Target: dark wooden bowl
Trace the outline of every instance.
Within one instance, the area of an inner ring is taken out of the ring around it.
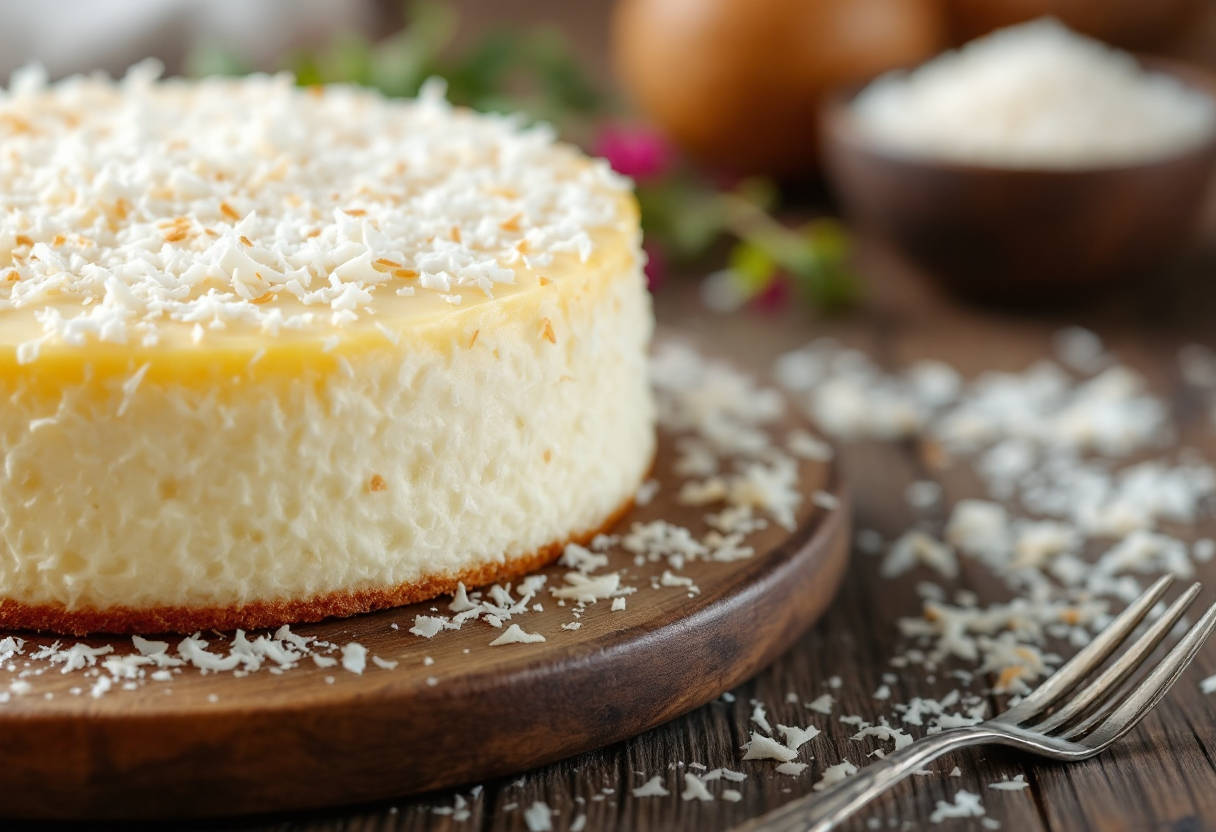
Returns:
[[[1142,275],[1186,245],[1192,236],[1216,161],[1216,137],[1175,157],[1142,164],[1074,170],[1008,169],[916,157],[874,144],[862,134],[848,108],[858,88],[837,91],[825,100],[822,123],[826,173],[850,219],[892,244],[912,262],[956,294],[974,299],[1020,305],[1048,305],[1085,299],[1122,280]],[[1166,73],[1216,100],[1216,77],[1190,65],[1154,58],[1142,58],[1145,67]]]

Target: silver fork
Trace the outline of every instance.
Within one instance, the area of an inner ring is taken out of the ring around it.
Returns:
[[[1121,656],[1088,685],[1067,698],[1081,683],[1106,661],[1152,609],[1172,582],[1172,576],[1162,577],[1058,671],[1018,703],[995,718],[973,726],[950,729],[923,738],[870,765],[821,795],[808,795],[737,828],[733,832],[826,832],[900,781],[939,756],[964,747],[988,744],[1009,746],[1053,759],[1071,762],[1096,756],[1126,734],[1151,710],[1186,668],[1216,626],[1215,603],[1164,658],[1136,685],[1123,685],[1171,630],[1202,589],[1195,582]]]

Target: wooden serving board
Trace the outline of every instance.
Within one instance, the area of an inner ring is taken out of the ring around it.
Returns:
[[[560,627],[575,620],[571,603],[561,608],[545,589],[536,598],[545,608],[514,620],[527,631],[544,634],[545,643],[488,646],[503,631],[477,620],[427,639],[408,632],[418,614],[446,613],[450,598],[351,618],[294,627],[294,632],[342,645],[355,641],[368,648],[368,666],[360,676],[338,667],[319,668],[309,658],[278,675],[264,668],[239,679],[229,672],[204,674],[190,666],[164,683],[144,678],[125,691],[119,683],[96,699],[89,692],[98,677],[54,667],[28,679],[30,689],[0,705],[0,818],[118,818],[210,816],[309,808],[385,798],[470,783],[541,765],[633,736],[698,707],[760,671],[788,648],[825,610],[845,573],[849,531],[848,501],[834,463],[801,461],[802,502],[794,532],[772,523],[747,537],[755,556],[728,563],[693,561],[679,571],[699,588],[657,585],[667,561],[637,565],[632,554],[613,549],[607,570],[622,569],[622,583],[637,587],[623,611],[612,611],[608,600],[584,608],[577,631]],[[611,531],[659,518],[688,527],[699,539],[708,531],[703,515],[717,507],[687,507],[676,502],[675,437],[661,433],[654,475],[661,487],[650,504],[632,509]],[[17,633],[27,640],[26,652],[0,668],[0,692],[18,677],[31,649],[54,639]],[[130,638],[83,639],[90,646],[114,645],[116,654],[133,653]],[[775,436],[806,427],[790,408]],[[567,567],[549,567],[549,586],[562,586]],[[399,663],[391,670],[372,664],[372,656]],[[810,499],[820,489],[840,501],[833,509],[830,498]],[[217,652],[232,634],[211,638]]]

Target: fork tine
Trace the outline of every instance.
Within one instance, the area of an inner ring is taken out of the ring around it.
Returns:
[[[1043,712],[1071,690],[1109,657],[1158,601],[1173,581],[1173,575],[1167,574],[1159,579],[1101,632],[1083,649],[1018,704],[1008,709],[996,719],[1005,723],[1020,723]]]
[[[1184,594],[1180,596],[1122,656],[1096,679],[1083,689],[1058,711],[1039,724],[1033,726],[1033,730],[1049,733],[1085,714],[1116,690],[1118,686],[1141,666],[1148,655],[1161,643],[1192,603],[1202,589],[1201,583],[1194,583]]]
[[[1216,604],[1212,604],[1199,621],[1150,674],[1119,703],[1092,716],[1071,732],[1068,738],[1099,750],[1111,744],[1129,731],[1151,710],[1187,667],[1216,627]]]

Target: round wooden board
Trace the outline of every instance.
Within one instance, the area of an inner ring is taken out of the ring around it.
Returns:
[[[190,817],[301,809],[372,800],[460,785],[527,769],[628,738],[698,707],[755,674],[791,646],[829,604],[845,572],[849,530],[848,501],[835,464],[804,461],[799,464],[803,499],[793,532],[772,523],[747,537],[755,556],[728,563],[691,561],[680,571],[700,588],[657,585],[668,561],[637,565],[632,555],[614,548],[607,569],[622,569],[622,584],[638,587],[621,612],[605,600],[583,609],[577,631],[560,628],[574,620],[574,605],[559,607],[545,589],[536,598],[545,608],[516,619],[526,631],[544,634],[545,643],[488,646],[502,631],[477,620],[427,639],[408,633],[416,615],[446,610],[449,599],[293,628],[295,632],[343,645],[357,640],[373,655],[399,663],[393,670],[370,663],[361,675],[307,661],[278,675],[263,669],[242,678],[187,668],[167,683],[141,679],[132,691],[116,686],[98,699],[89,695],[95,677],[52,669],[28,679],[32,689],[0,706],[0,816],[36,818]],[[676,437],[661,432],[654,476],[661,486],[651,503],[631,509],[611,531],[624,532],[634,523],[664,518],[704,537],[708,507],[680,506],[675,496],[683,479],[672,473]],[[21,673],[30,648],[53,640],[18,633],[28,641],[26,654],[6,661],[0,691]],[[779,441],[794,428],[808,429],[791,408],[772,432]],[[117,653],[133,653],[129,638],[83,639],[91,647],[112,643]],[[566,567],[549,567],[549,586],[562,586]],[[832,494],[833,500],[809,498],[817,489]]]

